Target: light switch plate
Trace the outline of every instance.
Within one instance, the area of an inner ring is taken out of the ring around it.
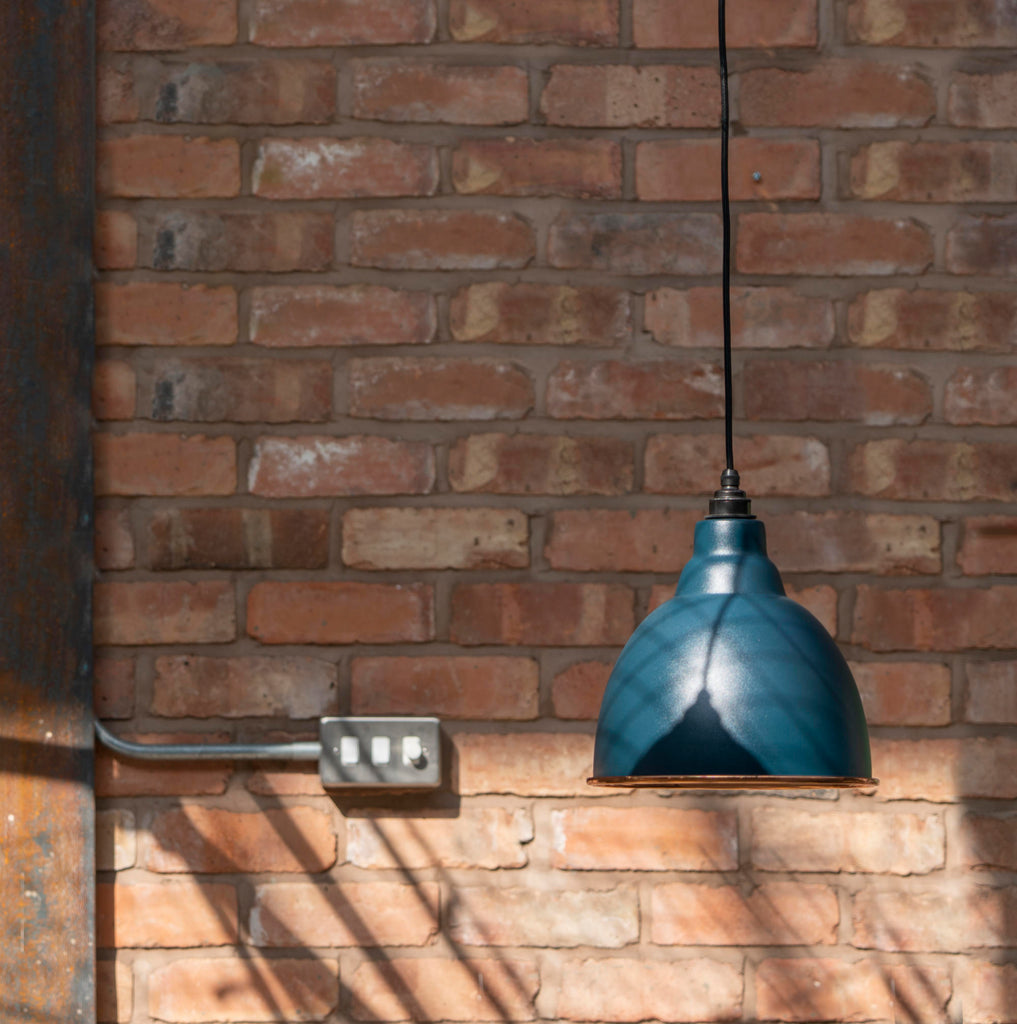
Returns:
[[[320,719],[321,755],[318,768],[324,789],[360,790],[365,789],[409,790],[437,788],[441,782],[440,720],[429,717],[332,717]],[[351,764],[349,755],[355,738],[359,758]]]

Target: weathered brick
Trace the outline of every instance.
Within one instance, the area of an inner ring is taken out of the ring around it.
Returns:
[[[103,359],[96,362],[92,384],[92,412],[97,420],[104,421],[128,420],[135,418],[136,410],[137,379],[133,368],[129,363],[119,360]]]
[[[608,790],[591,790],[585,781],[592,774],[593,736],[574,733],[456,733],[453,737],[458,794],[465,796],[492,793],[505,793],[523,796],[596,796],[613,792]]]
[[[919,0],[852,0],[847,11],[847,35],[850,42],[872,45],[923,47],[1017,47],[1017,21],[1012,11],[989,0],[973,0],[960,4],[923,2]]]
[[[719,123],[719,92],[716,72],[710,68],[663,65],[658,66],[557,64],[552,66],[540,103],[540,112],[550,125],[577,127],[665,127],[706,128]]]
[[[961,425],[982,424],[1001,426],[1017,424],[1017,409],[1013,398],[1017,392],[1017,369],[1008,366],[994,367],[963,366],[955,370],[947,383],[944,402],[944,416],[948,422]]]
[[[260,143],[252,172],[252,187],[255,195],[273,199],[310,199],[406,196],[425,196],[434,194],[438,184],[438,165],[436,149],[429,145],[405,143],[374,137],[349,138],[304,137],[297,139],[270,138]]]
[[[495,0],[452,0],[449,13],[449,25],[452,38],[458,42],[491,43],[554,43],[571,46],[592,45],[609,46],[617,43],[619,36],[619,17],[618,0],[528,0],[507,5]]]
[[[394,60],[356,61],[353,66],[353,117],[362,119],[393,122],[411,122],[489,125],[521,123],[528,117],[528,81],[524,68],[512,66],[481,66],[416,63]]]
[[[892,740],[876,738],[872,740],[874,772],[880,778],[879,797],[886,800],[905,799],[946,803],[966,798],[1017,799],[1017,744],[1007,736],[998,738]]]
[[[603,695],[612,668],[611,664],[598,661],[581,661],[570,666],[555,676],[552,683],[552,702],[555,716],[562,719],[595,720],[598,716]]]
[[[237,569],[276,568],[311,569],[324,567],[328,564],[329,520],[327,510],[242,508],[168,508],[155,511],[147,522],[147,562],[152,569],[163,570],[229,568]]]
[[[946,250],[946,269],[953,274],[979,274],[1010,277],[1017,273],[1017,215],[1001,216],[962,216],[947,233]]]
[[[535,719],[538,713],[539,666],[534,659],[511,657],[382,657],[358,658],[353,661],[350,697],[352,713],[356,715],[435,715],[444,719],[509,720]]]
[[[427,443],[395,441],[375,436],[298,436],[294,437],[262,437],[257,440],[248,473],[248,487],[251,493],[267,497],[315,497],[429,493],[435,482],[434,453]]]
[[[935,114],[936,102],[932,84],[919,69],[894,64],[869,62],[855,58],[826,60],[814,63],[804,70],[786,70],[769,67],[743,72],[739,77],[741,119],[745,125],[806,127],[883,128],[925,125]]]
[[[183,643],[215,643],[232,641],[235,636],[235,610],[232,583],[218,581],[176,582],[99,582],[93,588],[94,612],[93,626],[95,642],[101,645],[137,645]]]
[[[96,341],[100,345],[151,346],[214,346],[235,344],[237,336],[237,298],[233,288],[143,282],[115,283],[99,281],[96,285]]]
[[[628,587],[617,584],[571,583],[458,584],[452,594],[451,638],[453,642],[464,645],[501,644],[543,646],[621,645],[626,642],[633,627],[632,592]]]
[[[1017,70],[985,73],[955,73],[951,80],[948,98],[948,117],[951,124],[964,127],[989,128],[1007,128],[1017,126]]]
[[[250,920],[251,942],[261,947],[426,946],[438,931],[439,887],[435,882],[405,884],[382,882],[323,884],[304,882],[256,886]]]
[[[121,871],[134,866],[136,860],[137,844],[135,815],[130,811],[121,809],[96,810],[96,838],[95,851],[97,871]]]
[[[193,46],[226,45],[237,41],[237,17],[235,0],[105,0],[97,9],[97,37],[100,50],[145,51],[181,50]]]
[[[959,966],[958,987],[966,1018],[973,1024],[1014,1024],[1017,1020],[1017,964],[998,964],[966,958]]]
[[[245,788],[253,794],[275,798],[290,796],[314,796],[321,797],[326,795],[316,765],[313,769],[306,763],[274,768],[262,768],[252,772],[245,782]],[[312,739],[309,735],[303,739]]]
[[[282,1019],[297,1021],[323,1020],[336,1008],[339,998],[338,963],[324,958],[289,960],[275,958],[263,961],[244,955],[209,959],[192,958],[174,961],[154,969],[148,977],[148,1011],[155,1019],[173,1024],[199,1024],[210,1019],[221,1021],[266,1022]]]
[[[350,863],[362,868],[413,870],[430,868],[477,869],[521,868],[527,864],[526,844],[533,839],[533,826],[526,811],[501,808],[481,808],[464,805],[456,816],[450,817],[439,812],[433,816],[414,811],[377,810],[350,813],[347,818],[347,855]]]
[[[103,270],[131,269],[136,265],[138,253],[138,225],[133,214],[123,210],[99,210],[96,215],[93,249],[95,262],[98,269]]]
[[[427,958],[387,959],[383,962],[366,962],[357,967],[348,982],[353,1002],[352,1013],[356,1020],[384,1022],[411,1019],[415,1021],[528,1021],[536,1018],[534,1003],[539,987],[538,969],[534,962],[507,958],[477,959],[460,957],[452,959]]]
[[[333,254],[333,219],[331,213],[283,210],[263,212],[216,209],[192,209],[148,214],[140,225],[139,260],[141,265],[158,270],[223,272],[227,271],[277,273],[289,271],[322,271],[330,265]]]
[[[611,346],[627,342],[631,329],[631,303],[627,293],[611,288],[527,283],[486,282],[467,286],[454,294],[450,302],[450,327],[453,341],[530,345],[559,345]]]
[[[336,836],[330,817],[320,810],[302,806],[246,812],[236,812],[196,805],[157,812],[144,845],[143,862],[148,870],[162,873],[211,874],[275,872],[315,873],[329,869],[336,861]]]
[[[425,43],[431,40],[435,29],[435,12],[432,0],[256,0],[252,14],[251,41],[259,45],[280,47],[303,46],[389,45],[408,43]]]
[[[775,495],[822,496],[830,493],[830,457],[826,444],[814,438],[766,434],[752,437],[735,437],[735,451],[743,485],[755,498]],[[724,441],[722,435],[681,435],[652,435],[646,442],[643,489],[650,493],[707,495],[716,488],[719,480],[718,470],[724,458]]]
[[[721,254],[721,225],[716,215],[707,213],[607,213],[563,212],[551,225],[548,243],[548,259],[552,267],[560,269],[600,270],[639,276],[662,274],[703,275],[720,272]]]
[[[965,575],[1006,574],[1017,574],[1017,518],[1010,516],[969,517],[964,521],[961,547],[958,553],[958,564]]]
[[[727,871],[738,870],[737,818],[734,812],[707,811],[645,807],[618,809],[596,808],[551,810],[552,844],[551,866],[574,870]]]
[[[97,717],[104,719],[127,719],[133,716],[135,704],[136,664],[134,658],[119,658],[99,656],[95,659],[93,697],[94,709]]]
[[[186,137],[177,135],[147,135],[139,134],[98,141],[96,154],[97,166],[97,189],[99,194],[130,198],[174,198],[189,199],[236,196],[240,189],[240,149],[236,140]]]
[[[251,656],[221,658],[190,655],[157,657],[152,691],[151,712],[166,717],[214,718],[281,717],[291,719],[316,718],[333,711],[336,698],[336,666],[330,662],[297,656],[275,658]]]
[[[966,814],[955,837],[959,848],[960,860],[966,867],[1011,872],[1017,870],[1017,818],[1010,816],[1002,817],[974,814]]]
[[[694,524],[702,517],[698,510],[645,509],[637,510],[613,509],[569,510],[554,511],[543,554],[553,569],[577,571],[635,572],[679,572],[691,556]]]
[[[139,119],[140,109],[135,90],[135,79],[132,65],[100,63],[96,69],[96,86],[97,124],[102,125],[133,122]]]
[[[518,214],[473,210],[401,210],[357,210],[352,216],[352,248],[351,263],[355,266],[394,270],[482,270],[519,268],[527,266],[535,256],[535,240],[532,225]]]
[[[817,41],[817,12],[815,0],[742,0],[737,17],[729,20],[727,26],[727,44],[733,48],[815,47]],[[646,48],[715,49],[718,42],[717,14],[703,5],[674,3],[669,0],[635,0],[633,27],[636,46]]]
[[[622,193],[621,174],[621,151],[618,143],[606,140],[560,139],[543,140],[510,138],[468,140],[459,144],[453,152],[452,179],[455,190],[464,195],[559,196],[582,198],[620,198]]]
[[[251,290],[251,342],[268,347],[296,347],[425,344],[433,337],[436,322],[433,299],[428,293],[401,291],[381,286],[355,285],[343,287],[306,285],[264,287]]]
[[[1017,661],[993,661],[989,662],[971,662],[966,665],[966,684],[963,716],[965,721],[992,724],[1017,724]]]
[[[793,199],[818,199],[820,195],[820,152],[818,142],[811,140],[787,141],[741,137],[733,140],[730,149],[730,194],[733,201],[769,201]],[[722,197],[719,178],[720,142],[715,140],[669,140],[640,142],[636,147],[635,183],[637,198],[647,201],[717,201]]]
[[[237,891],[232,884],[196,884],[190,881],[164,881],[156,884],[98,884],[96,891],[97,944],[99,948],[179,948],[234,945],[239,941]]]
[[[133,1014],[133,972],[130,964],[122,961],[106,961],[98,960],[95,965],[96,975],[95,988],[97,1020],[102,1024],[128,1024]]]
[[[638,895],[634,888],[620,886],[611,890],[588,890],[546,891],[527,888],[501,888],[459,887],[448,914],[448,932],[452,941],[472,946],[535,946],[549,948],[566,948],[580,946],[620,948],[637,941],[639,934]]]
[[[265,644],[333,644],[421,642],[434,638],[432,587],[421,584],[394,585],[351,582],[263,582],[255,585],[250,592],[247,609],[247,630],[250,636]]]
[[[837,592],[831,586],[796,586],[785,582],[785,589],[788,597],[800,604],[815,617],[832,637],[836,637],[838,633],[837,617],[838,597]]]
[[[121,435],[99,434],[93,438],[96,493],[102,495],[123,495],[188,496],[232,494],[236,488],[236,453],[234,439],[227,437],[186,436],[171,434],[138,433]]]
[[[541,434],[479,434],[460,438],[454,443],[449,456],[449,480],[453,491],[472,493],[573,495],[578,494],[616,495],[628,493],[633,487],[633,452],[630,442],[610,437],[575,437]]]
[[[748,893],[733,885],[714,886],[686,883],[657,884],[651,895],[651,939],[658,945],[826,945],[835,943],[839,912],[835,889],[825,885],[790,882],[764,882]]]
[[[949,666],[941,663],[892,661],[894,662],[851,662],[850,667],[861,695],[867,722],[872,725],[919,726],[947,726],[951,720],[951,674]]]
[[[119,760],[104,748],[98,747],[96,752],[95,773],[95,792],[97,797],[170,796],[174,797],[222,794],[227,788],[233,769],[227,764],[207,762],[197,767],[192,763],[147,762],[134,760]],[[158,734],[131,734],[124,737],[136,742],[161,743],[219,743],[229,741],[230,737],[224,733]]]

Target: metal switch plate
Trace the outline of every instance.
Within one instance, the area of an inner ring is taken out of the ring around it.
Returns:
[[[404,790],[437,788],[441,783],[440,724],[438,718],[402,717],[333,717],[320,719],[321,754],[319,768],[322,783],[325,789],[379,789]]]

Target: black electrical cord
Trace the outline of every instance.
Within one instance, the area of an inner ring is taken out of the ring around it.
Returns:
[[[726,469],[734,472],[733,435],[733,412],[731,296],[731,225],[729,171],[729,141],[730,121],[725,0],[718,0],[718,42],[721,87],[721,184],[723,229],[722,288],[725,415]]]

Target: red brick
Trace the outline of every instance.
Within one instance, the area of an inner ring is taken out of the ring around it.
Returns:
[[[981,274],[1011,278],[1017,271],[1017,216],[967,216],[959,218],[947,234],[946,251],[946,269],[953,274]]]
[[[760,348],[829,347],[835,335],[835,322],[832,302],[826,298],[801,295],[788,288],[752,288],[732,289],[732,333],[738,348]],[[685,290],[665,288],[650,292],[646,297],[644,320],[646,329],[659,344],[716,349],[723,345],[721,289],[696,287]]]
[[[354,285],[343,287],[307,285],[303,286],[273,286],[253,289],[251,293],[251,342],[268,347],[295,347],[424,344],[433,338],[436,322],[433,297],[423,292],[401,291],[380,286]]]
[[[373,436],[299,436],[295,437],[261,437],[256,443],[248,474],[248,486],[251,493],[267,497],[320,497],[357,495],[426,494],[433,488],[435,478],[434,455],[431,446],[420,442],[401,442]]]
[[[159,811],[152,821],[144,853],[144,864],[148,870],[162,873],[211,874],[275,872],[315,873],[327,870],[336,862],[336,836],[330,816],[313,808],[302,806],[241,812],[191,805],[186,807]]]
[[[135,684],[136,664],[133,658],[116,658],[99,656],[95,660],[93,699],[96,716],[102,719],[127,719],[133,716],[135,704]]]
[[[856,58],[827,60],[813,63],[805,70],[785,70],[769,67],[743,72],[739,81],[741,120],[746,125],[784,126],[797,127],[884,128],[926,125],[934,115],[936,108],[935,92],[929,80],[918,69],[899,65],[868,62]]]
[[[247,631],[259,642],[269,644],[332,644],[420,642],[434,638],[432,587],[420,584],[396,585],[350,582],[263,582],[255,585],[248,596]]]
[[[489,793],[525,796],[598,796],[612,793],[612,790],[592,790],[585,781],[592,775],[593,736],[575,733],[518,733],[502,734],[480,733],[457,733],[453,737],[457,791],[462,797]]]
[[[767,201],[787,199],[818,199],[820,195],[820,146],[815,140],[787,141],[741,137],[733,140],[730,149],[730,176],[731,198],[735,201]],[[718,201],[721,196],[719,175],[720,143],[715,140],[669,140],[641,142],[636,147],[636,194],[641,201]]]
[[[329,268],[333,254],[333,219],[331,213],[292,211],[255,212],[188,209],[161,214],[149,214],[141,228],[141,264],[158,270],[222,272],[227,271],[279,273],[289,271],[319,271]]]
[[[734,965],[700,958],[679,960],[666,963],[645,960],[613,958],[567,962],[564,966],[554,1016],[566,1020],[587,1021],[605,1019],[628,1024],[651,1019],[663,1020],[731,1021],[741,1019],[743,983],[741,971]]]
[[[226,658],[183,655],[156,658],[150,711],[164,717],[215,718],[279,717],[290,719],[316,718],[333,711],[337,697],[336,666],[330,662],[298,656],[276,658],[252,656]]]
[[[101,125],[138,121],[140,113],[139,103],[135,91],[135,81],[133,69],[130,65],[116,65],[103,63],[96,68],[97,84],[97,123]]]
[[[644,807],[618,809],[595,808],[551,810],[552,845],[552,867],[575,870],[726,871],[738,869],[737,815],[731,811],[726,812]]]
[[[612,668],[612,664],[596,661],[582,661],[574,664],[556,675],[552,683],[552,702],[555,716],[562,719],[595,720],[598,716],[604,691]]]
[[[391,420],[474,420],[521,419],[534,405],[533,384],[526,370],[517,364],[492,359],[442,359],[372,358],[352,360],[347,367],[350,397],[350,414],[357,417]]]
[[[458,42],[493,43],[554,43],[570,46],[594,45],[608,46],[617,44],[619,37],[619,19],[618,0],[526,0],[508,5],[496,0],[452,0],[449,16],[451,37]]]
[[[352,250],[351,263],[355,266],[394,270],[483,270],[526,267],[533,259],[536,251],[533,227],[518,214],[473,210],[398,210],[355,211],[352,218]]]
[[[527,812],[497,807],[481,808],[464,805],[453,818],[439,812],[432,815],[411,811],[376,810],[351,813],[347,818],[348,840],[347,853],[350,863],[360,868],[414,870],[430,868],[477,869],[521,868],[528,864],[525,844],[533,840],[533,827]]]
[[[840,214],[820,213],[779,214],[753,213],[739,216],[736,258],[737,269],[746,273],[828,276],[921,274],[933,261],[933,245],[931,236],[925,227],[912,220],[893,220]]]
[[[620,948],[635,942],[639,934],[638,894],[634,888],[620,886],[612,890],[588,891],[543,891],[530,888],[501,888],[457,887],[455,900],[449,908],[447,928],[452,942],[470,946],[534,946],[548,948],[566,948],[580,946]]]
[[[336,70],[330,61],[306,59],[256,59],[219,61],[189,61],[185,63],[163,63],[147,70],[146,85],[141,101],[142,119],[170,123],[225,124],[327,124],[335,115],[336,95]]]
[[[438,184],[437,152],[432,146],[397,142],[388,139],[367,137],[357,138],[304,137],[299,139],[272,138],[261,141],[252,172],[252,187],[255,195],[272,199],[309,199],[408,196],[425,196],[434,194]]]
[[[513,66],[481,66],[414,63],[398,60],[356,61],[353,66],[353,117],[362,119],[391,122],[411,122],[491,125],[524,123],[528,115],[528,82],[525,69]]]
[[[132,269],[137,262],[138,246],[138,226],[133,214],[120,210],[101,210],[96,214],[94,244],[94,259],[98,269],[103,270]]]
[[[573,127],[668,127],[709,128],[718,124],[720,107],[717,74],[712,68],[659,65],[642,66],[590,64],[558,64],[552,66],[540,103],[540,111],[548,124]]]
[[[232,345],[237,339],[237,298],[233,288],[141,282],[124,283],[98,282],[96,286],[96,339],[98,345],[159,346]]]
[[[429,944],[438,929],[439,888],[437,883],[415,881],[414,884],[380,883],[317,884],[309,882],[257,886],[250,921],[251,942],[256,946],[267,947],[420,946]]]
[[[874,773],[880,778],[879,797],[885,800],[907,799],[945,803],[967,798],[1013,800],[1017,795],[1017,746],[1011,738],[999,738],[897,740],[873,739]]]
[[[1008,366],[992,367],[967,366],[956,369],[947,383],[944,404],[944,414],[947,422],[962,425],[978,424],[999,425],[1017,424],[1017,409],[1014,402],[1014,396],[1017,392],[1017,369]]]
[[[230,568],[239,569],[268,568],[324,568],[328,562],[329,530],[327,509],[259,509],[235,508],[171,508],[156,510],[148,520],[147,541],[149,567],[160,570]]]
[[[168,496],[229,495],[236,489],[236,454],[234,441],[227,437],[186,436],[173,434],[138,433],[121,435],[98,434],[94,439],[96,493],[102,495],[145,495]]]
[[[468,645],[498,644],[548,646],[622,645],[633,629],[632,593],[628,587],[615,584],[573,583],[459,584],[453,591],[451,633],[453,643]]]
[[[769,435],[735,438],[735,453],[743,485],[754,498],[774,495],[823,496],[830,493],[830,458],[826,445],[816,438]],[[724,443],[722,435],[652,435],[646,442],[644,490],[650,493],[707,495],[718,487],[720,468],[724,459]]]
[[[967,575],[1000,574],[1017,574],[1017,518],[1010,516],[968,517],[964,522],[962,540],[957,560],[962,572]]]
[[[570,510],[553,512],[544,553],[552,569],[579,571],[634,572],[679,572],[691,556],[694,524],[703,516],[696,510],[644,509],[639,510],[613,509]]]
[[[951,720],[951,672],[949,666],[941,663],[892,661],[894,662],[852,662],[850,666],[861,696],[867,722],[871,725],[912,726],[947,726]]]
[[[845,1023],[889,1019],[912,1024],[946,1024],[950,1020],[946,1007],[951,995],[950,970],[936,965],[890,965],[867,960],[852,962],[830,959],[803,958],[799,959],[767,959],[760,964],[756,973],[757,1011],[762,1019],[782,1021],[814,1021],[837,1020]]]
[[[128,363],[118,360],[105,359],[96,363],[92,385],[92,411],[96,419],[103,421],[126,420],[134,418],[136,411],[136,376],[133,367]]]
[[[452,178],[455,190],[460,194],[473,195],[477,194],[519,196],[562,196],[580,198],[621,198],[621,152],[619,144],[610,140],[553,139],[544,140],[510,138],[466,140],[453,151]]]
[[[819,513],[797,512],[775,517],[768,526],[770,556],[786,572],[858,572],[888,574],[939,574],[942,567],[939,522],[931,516],[917,516],[870,514],[852,511],[831,511]]]
[[[535,1019],[534,1003],[539,987],[538,968],[533,962],[507,958],[467,959],[460,955],[453,959],[426,958],[394,959],[359,964],[348,982],[353,1002],[352,1015],[356,1020],[385,1022],[411,1019],[415,1021],[527,1021]]]
[[[714,886],[685,883],[659,884],[651,893],[651,936],[654,943],[662,945],[823,945],[835,943],[839,914],[836,892],[830,886],[789,882],[764,882],[748,893],[733,885]]]
[[[963,717],[965,721],[994,724],[1017,724],[1017,661],[994,661],[990,662],[971,662],[966,667],[966,685]]]
[[[97,797],[171,796],[221,795],[227,788],[233,769],[227,764],[206,762],[197,767],[194,763],[130,761],[118,759],[100,745],[96,752],[96,776],[95,791]],[[218,743],[230,741],[230,737],[225,733],[207,734],[160,734],[128,735],[124,737],[136,742],[159,743]]]
[[[671,360],[666,361],[638,362],[579,362],[567,361],[559,363],[548,380],[547,405],[549,415],[557,419],[617,419],[676,420],[707,419],[721,416],[723,412],[723,382],[720,369],[715,363]]]
[[[131,198],[203,198],[236,196],[240,189],[240,151],[236,140],[185,137],[177,135],[133,135],[97,142],[97,187],[99,194]]]
[[[631,444],[620,439],[603,437],[574,437],[540,434],[479,434],[457,439],[449,455],[449,480],[453,491],[471,493],[572,495],[577,494],[617,495],[631,492],[633,485],[633,453]]]
[[[538,714],[539,667],[536,661],[528,658],[502,657],[383,657],[355,659],[352,664],[351,705],[353,715],[435,715],[444,719],[513,720],[535,719]]]
[[[728,46],[734,48],[814,47],[817,42],[817,13],[815,0],[742,0],[736,17],[729,19],[726,27]],[[669,0],[635,0],[633,19],[635,46],[645,48],[716,49],[718,41],[717,13],[703,5],[674,3]]]
[[[788,597],[800,604],[811,614],[818,619],[824,628],[832,637],[836,637],[838,632],[837,623],[837,615],[838,597],[837,592],[830,586],[796,586],[785,582],[785,588]]]
[[[909,441],[898,439],[885,439],[858,444],[849,454],[850,486],[857,493],[890,499],[960,501],[982,500],[1013,501],[1014,487],[1011,477],[1017,447],[1004,443],[973,444],[932,440]]]
[[[435,28],[435,12],[432,0],[256,0],[252,14],[251,40],[260,46],[298,46],[388,45],[406,43],[426,43],[432,39]]]
[[[260,960],[246,956],[177,960],[154,969],[148,977],[148,1011],[155,1019],[173,1024],[200,1024],[211,1019],[219,1021],[267,1022],[277,1020],[323,1020],[336,1008],[339,998],[338,963],[322,958],[291,960],[280,959]]]
[[[1007,292],[978,292],[888,289],[860,294],[849,306],[848,331],[852,343],[861,347],[925,350],[1010,352],[1017,346],[1017,296]]]
[[[965,867],[998,871],[1017,871],[1017,818],[967,814],[963,819],[957,836],[960,858]]]
[[[923,0],[852,0],[847,11],[847,34],[849,42],[873,45],[923,47],[1017,47],[1017,21],[1010,10],[990,0],[969,0],[961,4]]]
[[[983,128],[1005,128],[1017,126],[1017,71],[1004,71],[996,73],[955,73],[951,80],[948,99],[948,115],[950,123],[957,126]]]
[[[702,275],[720,272],[721,244],[720,221],[713,213],[604,213],[564,212],[551,225],[548,243],[548,260],[551,266],[560,269],[602,270],[614,273],[640,276],[661,274]]]
[[[94,638],[98,645],[130,645],[230,642],[235,638],[235,610],[232,583],[213,581],[180,582],[101,582],[94,585]]]
[[[120,961],[97,961],[95,965],[96,973],[96,997],[97,1021],[101,1024],[128,1024],[133,1014],[133,973],[130,964]]]
[[[228,884],[197,885],[190,881],[165,881],[155,884],[98,884],[96,892],[97,944],[99,948],[179,948],[235,945],[239,940],[236,886]]]
[[[945,866],[946,835],[943,820],[939,815],[887,814],[880,812],[843,813],[837,812],[818,813],[782,808],[757,808],[752,811],[752,863],[756,868],[767,871],[828,872],[862,872],[899,875],[926,874]]]
[[[316,765],[312,768],[305,762],[301,764],[292,764],[288,767],[262,768],[252,772],[245,783],[245,788],[253,794],[276,798],[282,796],[314,796],[321,797],[326,795]],[[306,735],[305,739],[312,738]]]
[[[193,46],[223,45],[235,42],[237,37],[237,20],[235,0],[104,0],[97,10],[97,35],[99,50],[146,51],[180,50]]]
[[[626,292],[610,288],[528,283],[484,282],[462,288],[452,296],[450,304],[450,327],[453,341],[529,345],[558,345],[611,346],[627,342],[631,332],[631,302]]]
[[[958,986],[960,993],[958,1004],[964,1006],[965,1018],[973,1024],[1016,1024],[1017,1015],[1017,964],[997,964],[965,958],[959,966]]]

